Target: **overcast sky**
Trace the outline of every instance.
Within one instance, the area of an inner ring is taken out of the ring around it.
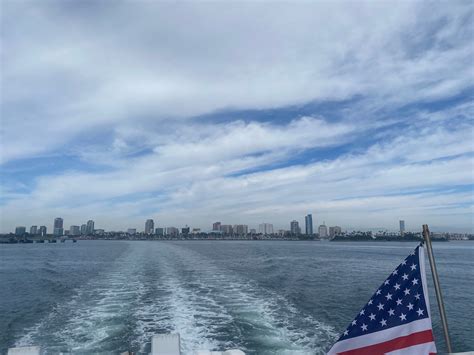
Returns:
[[[209,229],[212,222],[255,225],[265,221],[287,229],[294,218],[304,224],[304,214],[313,213],[314,224],[340,225],[343,229],[398,228],[398,219],[405,219],[408,230],[419,230],[424,222],[434,230],[473,231],[474,206],[474,3],[470,1],[299,2],[295,3],[112,1],[1,1],[1,232],[10,232],[18,225],[47,225],[50,231],[54,217],[63,216],[66,228],[94,218],[97,229],[118,230],[133,227],[143,231],[145,219],[153,218],[157,226],[185,226]]]

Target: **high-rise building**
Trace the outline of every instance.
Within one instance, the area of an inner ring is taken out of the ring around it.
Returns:
[[[91,235],[94,234],[95,228],[95,222],[92,220],[88,220],[87,223],[86,227],[86,231],[87,235]]]
[[[239,235],[244,235],[248,234],[248,225],[234,225],[233,229],[234,233],[234,234]]]
[[[217,222],[213,223],[213,225],[212,230],[215,231],[220,231],[221,229],[221,222]]]
[[[127,233],[131,235],[135,235],[136,233],[136,229],[134,228],[128,228],[127,231]]]
[[[184,235],[188,235],[190,232],[190,227],[187,226],[181,229],[181,233]]]
[[[404,220],[400,220],[399,222],[400,232],[400,236],[403,237],[405,232],[405,222]]]
[[[145,234],[152,234],[154,230],[154,223],[153,219],[147,219],[145,225]]]
[[[81,235],[86,235],[87,233],[87,226],[86,224],[82,224],[80,230]]]
[[[266,235],[274,234],[273,233],[273,225],[269,223],[263,223],[259,225],[259,233]]]
[[[173,236],[178,236],[179,232],[179,229],[175,227],[168,227],[166,230],[166,235]]]
[[[69,235],[74,236],[79,236],[80,234],[80,227],[76,225],[71,225],[69,231]]]
[[[35,225],[34,225],[30,227],[30,234],[33,235],[37,235],[38,233],[38,227]]]
[[[299,226],[299,222],[295,220],[294,220],[290,222],[290,231],[292,235],[299,235],[301,231]]]
[[[164,228],[156,228],[155,230],[155,234],[159,236],[164,236]]]
[[[19,226],[15,228],[15,235],[20,236],[24,235],[26,232],[26,227],[22,226]]]
[[[334,227],[329,227],[329,236],[330,238],[334,238],[334,237],[342,234],[342,230],[341,227],[337,226],[332,226]]]
[[[58,217],[59,218],[55,218],[54,223],[54,228],[53,232],[54,236],[59,236],[63,235],[64,230],[63,227],[63,219]]]
[[[39,234],[41,236],[46,236],[47,234],[47,227],[45,226],[40,226],[39,231],[38,235]]]
[[[319,237],[322,238],[327,238],[328,236],[328,232],[327,227],[324,223],[323,225],[320,225],[318,229]]]
[[[312,235],[313,233],[313,225],[312,214],[309,214],[305,216],[305,231],[306,235]]]
[[[233,234],[233,230],[232,225],[221,225],[221,230],[224,235],[231,235]]]

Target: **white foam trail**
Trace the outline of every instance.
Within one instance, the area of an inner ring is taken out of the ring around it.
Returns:
[[[269,349],[268,353],[276,353],[307,354],[324,353],[324,348],[337,337],[334,330],[309,316],[301,313],[294,305],[282,296],[261,287],[230,272],[223,270],[194,252],[182,247],[178,244],[160,243],[161,247],[157,261],[163,275],[160,287],[168,291],[165,297],[159,300],[163,305],[159,310],[160,314],[166,313],[168,317],[163,317],[156,323],[160,327],[181,333],[183,351],[187,353],[197,349],[213,349],[235,347],[251,351],[254,345]],[[245,333],[244,328],[250,329]]]

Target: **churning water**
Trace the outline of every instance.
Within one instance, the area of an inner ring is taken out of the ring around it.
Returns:
[[[240,348],[248,354],[324,354],[383,280],[416,245],[412,243],[356,243],[233,241],[131,242],[124,241],[81,241],[77,243],[0,245],[0,354],[13,345],[41,345],[51,353],[64,352],[85,353],[132,351],[149,353],[152,333],[180,332],[184,354],[199,349],[219,349]],[[472,307],[474,242],[453,242],[434,245],[455,351],[474,350],[474,342],[471,338],[474,322]],[[431,297],[432,311],[438,347],[444,349],[435,300]]]

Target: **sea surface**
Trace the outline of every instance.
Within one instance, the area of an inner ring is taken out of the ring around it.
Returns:
[[[143,353],[150,352],[150,337],[155,333],[180,332],[183,353],[198,349],[220,349],[239,348],[250,354],[324,354],[392,270],[416,247],[415,243],[364,242],[342,243],[337,242],[247,241],[78,241],[78,243],[0,245],[0,354],[15,345],[39,345],[47,349],[49,353],[68,352],[88,354],[93,353],[114,353],[127,350]],[[474,282],[474,242],[451,242],[433,244],[444,295],[454,351],[474,350],[473,286]],[[428,274],[433,319],[438,350],[445,350],[431,279]]]

